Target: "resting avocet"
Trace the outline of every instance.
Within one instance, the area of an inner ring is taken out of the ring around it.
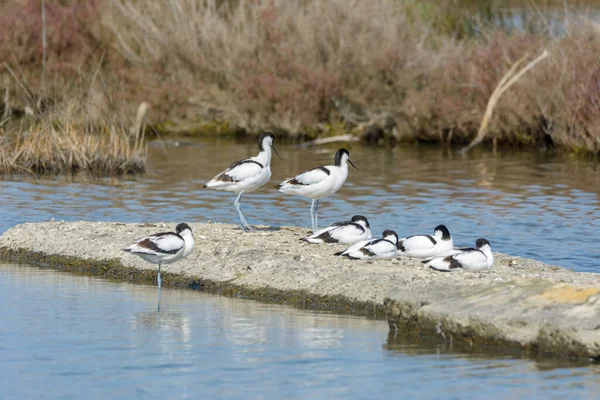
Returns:
[[[416,235],[407,237],[399,240],[397,246],[399,255],[404,255],[417,258],[427,258],[436,256],[450,250],[454,247],[452,238],[449,231],[445,225],[439,225],[434,230],[434,235]]]
[[[451,255],[440,257],[436,257],[430,260],[423,261],[427,266],[440,271],[452,271],[450,270],[461,268],[467,271],[482,271],[491,269],[494,262],[494,258],[489,241],[483,238],[479,238],[476,242],[476,248],[457,249],[455,253]]]
[[[242,229],[245,232],[252,229],[245,219],[240,207],[240,202],[243,194],[254,191],[262,186],[269,181],[271,174],[270,164],[272,155],[271,148],[279,156],[273,145],[275,138],[273,134],[269,132],[265,132],[260,135],[259,140],[259,154],[254,157],[232,163],[228,168],[220,173],[204,185],[204,188],[208,188],[239,193],[234,203],[239,215]]]
[[[161,277],[160,273],[162,264],[169,264],[179,260],[189,255],[195,244],[191,229],[186,223],[181,223],[176,226],[176,232],[164,232],[151,235],[142,238],[123,250],[132,253],[153,264],[158,264],[158,271],[157,280],[159,290],[161,287]]]
[[[325,228],[318,230],[311,235],[300,240],[312,243],[329,243],[354,244],[360,241],[371,239],[372,237],[369,223],[366,217],[359,215],[354,215],[350,221],[337,222]]]
[[[346,180],[348,175],[348,162],[355,168],[358,169],[349,159],[349,151],[343,148],[337,151],[335,155],[335,165],[317,167],[306,171],[292,178],[287,179],[275,187],[281,192],[288,194],[300,195],[312,199],[311,209],[310,209],[313,233],[318,230],[318,212],[319,200],[335,193],[342,187]]]
[[[389,229],[382,232],[382,238],[376,238],[359,242],[341,252],[335,253],[335,255],[342,256],[352,259],[389,259],[397,257],[397,247],[396,247],[398,239],[397,233]]]

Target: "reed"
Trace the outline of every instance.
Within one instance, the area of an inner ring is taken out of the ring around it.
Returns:
[[[72,173],[84,172],[96,175],[117,175],[138,173],[144,171],[147,154],[147,142],[144,134],[146,113],[148,108],[147,104],[142,103],[139,108],[135,123],[131,128],[120,124],[118,118],[106,118],[103,123],[96,120],[87,124],[82,117],[77,118],[69,117],[63,107],[61,116],[51,112],[33,119],[22,120],[20,126],[9,131],[0,130],[0,173],[7,174],[24,172],[32,174],[53,173]],[[75,109],[74,115],[80,115],[82,105]]]
[[[51,173],[71,173],[85,172],[97,175],[115,175],[137,173],[144,171],[147,147],[143,141],[132,141],[129,135],[122,131],[118,127],[111,125],[86,129],[69,123],[58,122],[50,125],[43,124],[33,126],[21,131],[13,138],[10,145],[4,136],[0,145],[0,174],[23,172],[34,174]]]

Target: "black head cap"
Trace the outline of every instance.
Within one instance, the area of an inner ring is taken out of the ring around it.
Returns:
[[[487,245],[491,247],[491,246],[488,240],[484,238],[480,238],[476,240],[476,248],[479,249]]]
[[[335,164],[336,166],[340,166],[342,161],[343,155],[346,154],[349,158],[349,152],[347,149],[343,148],[342,148],[338,150],[335,155]]]
[[[389,236],[395,236],[396,240],[396,244],[397,243],[398,237],[395,231],[391,230],[384,230],[382,234],[382,238],[385,238]]]
[[[264,151],[263,144],[264,139],[268,137],[272,139],[273,143],[275,139],[275,136],[270,132],[264,132],[260,134],[259,139],[259,151]]]
[[[370,228],[369,222],[368,222],[367,218],[361,215],[356,215],[352,217],[351,221],[357,223],[360,221],[362,221],[364,222],[366,227],[369,228]]]
[[[191,233],[191,228],[185,223],[181,223],[176,226],[176,231],[178,234],[187,229],[189,229]]]
[[[450,232],[449,231],[445,225],[439,225],[434,229],[434,233],[440,231],[442,234],[442,240],[450,240],[451,238]]]

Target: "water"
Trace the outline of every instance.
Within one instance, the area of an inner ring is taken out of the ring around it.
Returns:
[[[394,149],[350,146],[351,158],[361,171],[350,168],[348,183],[336,195],[321,202],[319,223],[323,225],[359,214],[367,216],[376,235],[388,227],[403,235],[431,232],[440,222],[448,226],[458,245],[473,246],[477,237],[489,238],[495,251],[536,259],[582,271],[599,271],[600,248],[595,244],[600,225],[600,176],[597,163],[533,152],[509,152],[496,155],[477,149],[473,155],[463,159],[453,150],[405,145]],[[0,233],[17,223],[55,219],[139,222],[180,221],[211,221],[239,223],[233,204],[235,195],[201,188],[203,184],[231,162],[257,154],[255,142],[234,143],[228,140],[211,140],[180,146],[154,143],[151,147],[147,174],[135,179],[90,179],[83,177],[31,178],[0,181]],[[310,200],[281,194],[272,188],[276,183],[305,169],[324,164],[331,164],[338,145],[314,148],[278,145],[283,161],[275,157],[272,163],[273,175],[271,182],[259,190],[244,197],[242,206],[249,222],[276,225],[310,226]]]
[[[213,296],[189,290],[163,289],[161,313],[156,312],[156,287],[109,281],[20,265],[0,264],[0,396],[3,400],[29,398],[85,398],[169,399],[190,398],[288,398],[292,399],[377,398],[493,398],[596,399],[600,388],[600,366],[588,365],[581,367],[540,362],[504,356],[493,358],[475,354],[451,354],[441,345],[405,344],[386,350],[387,325],[384,321],[299,310],[287,307]]]

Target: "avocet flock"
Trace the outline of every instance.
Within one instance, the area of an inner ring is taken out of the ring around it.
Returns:
[[[401,256],[405,256],[422,259],[424,264],[433,269],[440,271],[451,271],[459,268],[468,271],[480,271],[492,269],[494,259],[489,241],[482,238],[477,239],[475,248],[455,248],[451,234],[446,226],[440,225],[435,228],[433,235],[423,234],[404,237],[399,239],[395,231],[387,229],[383,231],[381,238],[373,238],[368,220],[364,216],[356,215],[349,221],[337,222],[325,228],[318,229],[318,214],[319,200],[334,194],[343,186],[348,176],[348,163],[358,170],[350,160],[349,151],[343,148],[336,151],[334,165],[316,167],[287,179],[276,187],[280,192],[312,198],[311,210],[312,234],[300,240],[312,244],[325,243],[330,244],[337,243],[351,246],[335,255],[352,259],[389,259]],[[270,163],[273,149],[278,156],[274,146],[275,136],[268,131],[259,136],[259,155],[235,162],[204,185],[204,187],[219,190],[230,191],[238,194],[234,204],[239,216],[241,227],[244,232],[253,230],[246,220],[240,208],[242,194],[254,191],[267,183],[271,176]],[[182,223],[176,226],[176,232],[159,233],[142,238],[123,250],[139,256],[145,260],[158,265],[157,281],[160,290],[161,285],[160,270],[162,264],[172,263],[189,255],[195,245],[191,230],[187,224]]]

